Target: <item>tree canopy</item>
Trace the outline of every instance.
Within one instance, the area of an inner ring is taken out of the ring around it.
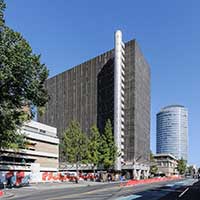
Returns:
[[[178,159],[177,169],[181,175],[185,173],[186,171],[187,165],[186,167],[186,162],[182,157],[179,161]]]
[[[94,165],[93,166],[93,170],[100,165],[102,165],[104,169],[108,169],[113,168],[114,164],[117,154],[117,148],[114,142],[114,138],[113,137],[111,121],[109,120],[108,120],[105,127],[104,133],[100,134],[95,124],[91,128],[90,133],[88,136],[84,133],[81,130],[79,123],[75,121],[72,121],[69,125],[67,129],[64,133],[61,144],[61,150],[66,162],[72,164],[76,164],[76,167],[78,171],[78,166],[83,163],[90,164]]]
[[[24,39],[20,33],[16,32],[10,28],[6,26],[3,14],[4,14],[5,4],[3,0],[0,0],[0,95],[0,148],[10,148],[15,141],[18,135],[17,130],[22,126],[23,122],[33,118],[35,114],[35,107],[42,108],[48,100],[48,96],[44,86],[44,83],[48,76],[48,71],[45,65],[40,63],[40,55],[34,54],[28,42]]]
[[[100,153],[101,137],[99,133],[98,129],[96,125],[93,125],[91,128],[90,134],[89,137],[88,148],[88,152],[87,159],[88,157],[88,162],[93,164],[93,168],[97,166],[100,162]]]
[[[154,158],[154,156],[151,150],[150,152],[150,174],[155,175],[158,171],[158,167],[156,162]]]
[[[0,0],[0,27],[2,28],[4,25],[4,20],[3,15],[4,17],[3,13],[6,6],[5,5],[4,1],[2,0]]]
[[[101,157],[101,162],[103,165],[105,169],[109,169],[109,168],[113,167],[118,151],[117,153],[117,148],[115,144],[112,129],[112,125],[110,119],[108,119],[105,126],[104,131],[103,135],[102,133],[101,147],[100,151]]]
[[[81,131],[79,123],[75,121],[72,121],[67,129],[64,133],[64,135],[62,141],[62,152],[66,159],[68,163],[72,164],[76,164],[77,167],[77,169],[79,164],[84,163],[86,162],[87,154],[88,154],[87,151],[88,150],[87,143],[88,143],[86,135]]]

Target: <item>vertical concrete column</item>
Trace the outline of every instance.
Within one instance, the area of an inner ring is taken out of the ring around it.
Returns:
[[[147,179],[149,176],[149,170],[145,170],[145,178]]]
[[[138,180],[140,180],[141,174],[141,170],[138,170]]]
[[[122,53],[122,49],[121,51],[122,45],[121,47],[122,41],[122,32],[119,30],[118,29],[115,33],[115,48],[114,71],[114,140],[116,145],[119,152],[121,152],[121,110],[121,73]],[[121,156],[118,156],[115,163],[115,170],[121,170]]]
[[[133,169],[133,179],[137,179],[137,170],[135,169]]]

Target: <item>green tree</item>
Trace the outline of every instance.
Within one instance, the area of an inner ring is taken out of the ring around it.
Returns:
[[[179,161],[178,159],[177,169],[182,176],[186,171],[187,165],[186,167],[186,162],[182,157]]]
[[[154,156],[152,152],[150,152],[150,174],[156,175],[155,174],[157,173],[158,169],[157,164],[154,158]]]
[[[88,147],[88,140],[86,134],[85,134],[81,131],[79,123],[75,121],[72,121],[67,129],[64,134],[62,142],[62,152],[65,157],[67,162],[71,164],[76,164],[76,168],[77,174],[78,176],[78,170],[79,164],[83,163],[87,163]]]
[[[95,167],[97,167],[100,161],[100,145],[101,139],[98,129],[96,125],[93,125],[91,128],[89,137],[88,148],[88,155],[87,160],[88,158],[88,163],[92,163],[93,165],[93,171],[95,174]]]
[[[30,142],[26,139],[24,134],[19,134],[16,138],[15,143],[11,143],[10,146],[10,148],[14,150],[16,152],[18,152],[19,149],[23,149],[28,147],[28,145]]]
[[[186,170],[189,175],[193,175],[194,168],[192,167],[194,166],[188,166]]]
[[[2,31],[2,27],[4,26],[4,16],[3,18],[4,14],[5,13],[3,13],[6,6],[5,5],[4,1],[2,0],[0,0],[0,26],[1,30],[0,31]]]
[[[101,155],[100,158],[101,162],[103,165],[105,169],[109,169],[109,168],[113,167],[115,161],[118,153],[117,148],[115,144],[113,135],[112,126],[110,119],[108,119],[105,126],[104,133],[102,135],[100,150]]]
[[[21,34],[17,32],[6,26],[3,15],[5,7],[5,4],[3,0],[0,0],[0,95],[0,148],[12,148],[13,144],[16,144],[16,137],[20,137],[16,130],[22,126],[24,122],[33,118],[35,114],[36,107],[38,107],[38,110],[43,107],[48,100],[48,96],[44,86],[44,83],[48,76],[48,71],[45,65],[40,63],[40,56],[33,53],[31,48],[27,41],[23,38]],[[23,108],[28,108],[28,112]]]

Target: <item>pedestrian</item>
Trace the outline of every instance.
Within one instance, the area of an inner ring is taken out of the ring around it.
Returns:
[[[112,178],[110,174],[108,174],[108,182],[111,182],[111,178]]]
[[[75,179],[75,183],[78,184],[78,176],[76,176]]]

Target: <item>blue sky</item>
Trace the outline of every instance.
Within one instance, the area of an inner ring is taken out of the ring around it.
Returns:
[[[46,0],[19,0],[15,1],[7,0],[6,19],[6,23],[15,30],[21,32],[31,45],[34,52],[42,54],[42,60],[48,67],[50,71],[50,76],[54,75],[91,58],[103,52],[113,48],[113,34],[116,29],[122,29],[125,41],[136,38],[151,68],[151,87],[152,91],[151,96],[151,147],[154,153],[155,151],[156,120],[155,116],[161,107],[171,104],[181,104],[186,106],[189,111],[189,162],[200,165],[200,58],[200,14],[199,10],[200,6],[200,1],[196,0],[170,0],[166,1],[156,0],[127,0],[123,1],[117,0],[58,0],[54,1]]]

